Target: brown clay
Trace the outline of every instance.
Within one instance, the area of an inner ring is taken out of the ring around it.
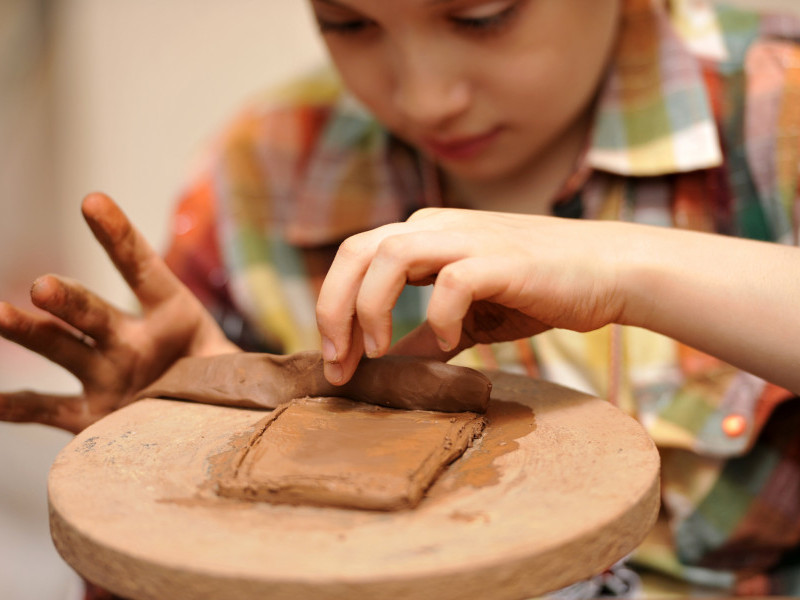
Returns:
[[[280,407],[256,425],[256,431],[234,462],[232,470],[217,479],[217,492],[223,496],[276,503],[303,504],[349,508],[388,510],[412,508],[418,504],[426,490],[445,467],[461,455],[483,428],[485,420],[473,413],[450,413],[392,409],[339,398],[308,398],[293,401]]]
[[[240,353],[211,357],[190,357],[179,360],[157,380],[138,394],[139,398],[174,398],[228,406],[273,409],[295,398],[337,396],[394,408],[433,410],[447,412],[486,412],[492,384],[486,376],[475,370],[425,359],[397,356],[362,360],[352,379],[343,386],[335,386],[324,379],[321,353],[308,351],[285,356],[255,353]]]

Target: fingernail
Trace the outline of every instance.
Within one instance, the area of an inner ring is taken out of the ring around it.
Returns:
[[[444,338],[437,336],[436,338],[440,349],[446,352],[451,350],[452,348],[451,344],[446,340]]]
[[[37,278],[33,283],[30,290],[31,298],[35,300],[38,299],[41,301],[53,295],[56,289],[56,284],[50,276],[45,275]]]
[[[335,362],[324,362],[324,372],[327,379],[332,383],[337,383],[341,381],[343,377],[343,370],[340,364]]]
[[[379,355],[379,353],[377,345],[373,338],[365,335],[364,340],[365,352],[368,358],[377,358]]]
[[[332,341],[326,337],[322,337],[321,343],[321,347],[323,360],[327,363],[331,363],[337,361],[337,352],[335,347]]]
[[[30,290],[30,294],[31,296],[35,296],[40,291],[42,284],[41,277],[34,280],[34,281],[31,286]]]

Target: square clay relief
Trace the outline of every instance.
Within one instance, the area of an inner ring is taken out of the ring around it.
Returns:
[[[460,413],[392,409],[341,398],[306,398],[292,401],[278,408],[257,424],[255,433],[233,463],[232,472],[222,475],[217,482],[217,494],[224,496],[275,503],[298,504],[364,509],[395,510],[415,507],[444,468],[459,457],[481,433],[485,422],[482,416],[470,412]]]

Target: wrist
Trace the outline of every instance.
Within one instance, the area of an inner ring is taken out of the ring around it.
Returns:
[[[674,281],[678,274],[673,271],[680,268],[680,264],[673,264],[672,260],[675,255],[670,234],[676,232],[657,227],[623,223],[617,223],[621,230],[613,232],[615,242],[613,264],[615,294],[620,303],[620,307],[617,320],[619,324],[652,329],[658,317],[658,307],[665,282]]]

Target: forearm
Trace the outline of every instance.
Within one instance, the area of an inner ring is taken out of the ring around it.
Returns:
[[[621,319],[627,324],[643,327],[668,336],[796,392],[800,392],[800,319],[795,308],[800,297],[800,249],[782,245],[744,240],[715,235],[656,228],[640,228],[633,237],[636,241],[629,250],[618,282],[626,305]]]

